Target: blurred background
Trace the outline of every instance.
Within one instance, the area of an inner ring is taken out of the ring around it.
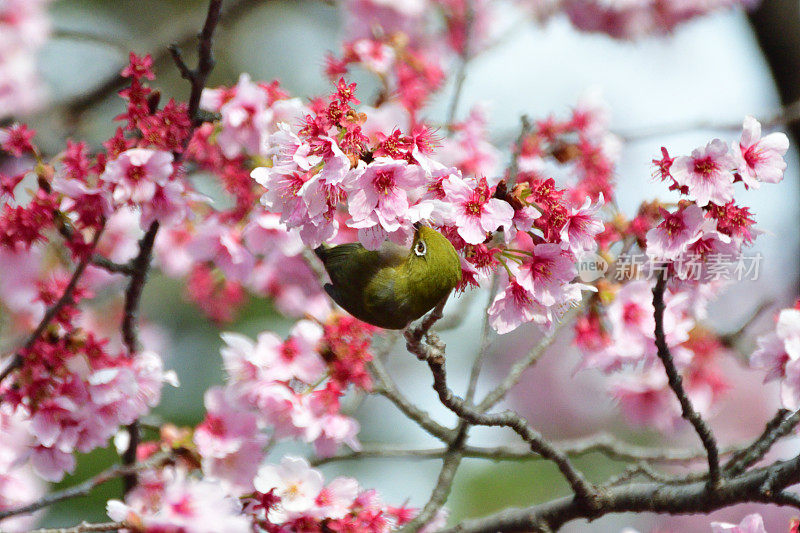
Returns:
[[[506,30],[493,46],[470,63],[457,115],[463,117],[474,103],[486,102],[492,138],[506,157],[522,113],[538,119],[552,113],[563,116],[588,90],[602,95],[610,111],[612,130],[625,140],[617,177],[619,206],[632,217],[642,200],[669,197],[661,183],[651,179],[651,160],[660,157],[660,146],[667,146],[671,154],[683,154],[717,136],[728,142],[737,139],[745,114],[770,118],[782,103],[795,99],[798,48],[790,41],[800,34],[796,13],[798,3],[768,0],[757,13],[723,12],[680,26],[673,36],[628,42],[576,31],[567,21],[556,17],[543,27],[524,21],[511,5],[500,10]],[[51,104],[26,118],[38,132],[41,146],[52,154],[60,150],[66,137],[85,139],[95,146],[113,134],[122,105],[114,90],[129,50],[156,56],[156,85],[167,98],[186,99],[189,89],[169,60],[165,48],[171,42],[188,43],[202,23],[207,3],[201,0],[56,0],[49,6],[54,34],[40,51],[39,64]],[[208,86],[233,85],[243,71],[256,80],[278,79],[292,95],[306,97],[325,93],[330,84],[322,73],[326,52],[338,52],[342,23],[338,9],[322,1],[265,1],[243,2],[225,18],[215,45],[217,64]],[[625,425],[605,389],[607,379],[592,371],[575,372],[579,359],[565,330],[540,364],[528,373],[508,401],[552,440],[580,437],[607,430],[632,443],[698,448],[695,435],[685,429],[672,440]],[[143,316],[162,339],[167,367],[177,370],[182,387],[166,390],[156,417],[182,425],[194,425],[204,418],[202,392],[222,380],[219,329],[183,300],[179,282],[155,274],[145,288]],[[744,204],[751,207],[763,232],[755,250],[764,254],[760,279],[731,286],[712,306],[709,321],[724,331],[735,329],[761,301],[775,301],[775,309],[791,304],[797,294],[800,165],[794,148],[787,157],[789,165],[784,183],[745,193]],[[452,523],[511,505],[528,505],[568,493],[554,467],[536,460],[516,463],[466,459],[459,471],[448,504]],[[778,405],[776,388],[761,385],[761,375],[745,369],[745,355],[727,361],[734,384],[711,421],[723,444],[739,443],[757,434]],[[362,486],[377,488],[387,502],[423,506],[438,476],[439,461],[375,459],[323,466],[327,478],[341,474],[357,477]],[[433,448],[438,443],[406,420],[382,397],[369,397],[358,409],[362,443]],[[480,316],[488,295],[479,292],[465,296],[473,303],[461,327],[444,333],[453,389],[463,392],[480,331]],[[389,370],[407,396],[430,411],[439,420],[452,425],[455,419],[436,400],[427,368],[398,346],[387,361]],[[618,531],[628,525],[643,531],[708,531],[708,517],[617,516],[566,526],[563,531]],[[514,360],[526,353],[542,334],[536,327],[523,327],[508,335],[494,338],[477,394],[485,393]],[[119,484],[103,485],[90,497],[56,506],[43,518],[43,525],[59,526],[104,519],[104,501],[121,493]],[[254,335],[268,328],[285,335],[291,323],[275,314],[268,301],[252,300],[227,329]],[[75,474],[58,485],[65,488],[99,471],[117,459],[111,448],[82,457]],[[576,461],[592,479],[601,480],[625,467],[594,453]],[[516,443],[511,431],[476,429],[470,434],[475,444]],[[425,115],[434,123],[444,121],[453,90],[447,85]],[[785,531],[791,511],[762,507],[769,531]],[[713,518],[735,522],[758,506],[743,506],[716,513]],[[772,321],[769,313],[752,327],[753,334],[765,332]],[[800,447],[789,441],[776,453],[787,454]],[[280,446],[273,453],[276,458],[291,448]],[[449,304],[450,311],[463,303],[457,299]]]

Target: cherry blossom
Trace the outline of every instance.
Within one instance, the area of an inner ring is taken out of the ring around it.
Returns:
[[[348,177],[345,187],[349,192],[349,211],[353,220],[347,224],[359,229],[360,241],[369,249],[376,249],[388,234],[396,232],[416,220],[406,220],[406,214],[410,206],[407,191],[424,184],[425,176],[420,167],[409,165],[405,162],[382,158],[378,158],[372,163],[357,170]],[[374,237],[365,230],[373,229],[380,236]]]
[[[690,204],[672,213],[663,209],[659,210],[664,220],[646,233],[647,243],[647,256],[660,260],[675,260],[685,252],[688,245],[701,236],[701,228],[706,222],[703,212],[696,204]]]
[[[710,202],[724,204],[732,199],[734,191],[733,184],[734,178],[732,170],[736,168],[736,162],[729,152],[728,147],[724,142],[718,139],[714,139],[703,148],[696,148],[690,156],[682,156],[675,158],[671,168],[671,175],[679,185],[688,187],[688,195],[702,208]]]
[[[786,163],[783,157],[789,148],[789,139],[783,132],[775,132],[765,136],[761,137],[761,124],[751,116],[747,116],[744,120],[741,141],[732,145],[732,154],[737,164],[742,179],[748,187],[760,188],[760,182],[777,183],[783,179]]]
[[[110,161],[101,177],[104,181],[116,184],[113,194],[114,200],[119,203],[132,202],[136,204],[144,204],[153,200],[158,186],[165,186],[173,173],[173,155],[168,152],[139,148],[134,148],[121,153],[118,158]]]
[[[765,382],[777,379],[781,380],[781,400],[786,409],[795,409],[800,406],[800,350],[800,310],[790,308],[781,311],[777,321],[775,331],[758,338],[758,347],[750,356],[750,365],[766,371]]]
[[[451,219],[458,230],[458,235],[470,244],[478,244],[486,240],[487,233],[492,232],[503,226],[510,226],[515,211],[507,202],[492,197],[490,189],[485,179],[469,181],[457,176],[452,175],[441,181],[446,200],[452,205]]]
[[[550,322],[546,307],[536,301],[533,293],[519,284],[515,277],[509,277],[506,273],[500,283],[501,290],[494,298],[488,311],[491,325],[500,335],[512,331],[522,324],[532,321],[543,323]]]
[[[147,532],[168,531],[175,529],[193,533],[208,533],[223,531],[247,533],[251,531],[250,523],[241,513],[241,504],[218,484],[211,480],[190,478],[183,470],[176,468],[162,471],[160,479],[155,483],[145,479],[127,497],[125,502],[118,500],[109,500],[107,504],[107,514],[113,520],[139,524],[141,530]]]
[[[712,522],[711,525],[712,533],[767,533],[762,517],[759,514],[756,513],[745,516],[738,525],[729,523],[717,522]]]
[[[298,457],[285,456],[279,465],[265,465],[260,468],[254,480],[254,485],[257,491],[264,493],[273,491],[280,499],[280,507],[267,517],[273,522],[283,522],[309,512],[316,507],[316,500],[324,485],[324,479],[320,472],[311,468],[306,460]]]
[[[564,286],[575,278],[577,273],[572,260],[565,255],[559,244],[543,243],[535,246],[530,259],[522,263],[519,269],[518,283],[532,293],[535,299],[543,305],[550,307],[562,302]]]

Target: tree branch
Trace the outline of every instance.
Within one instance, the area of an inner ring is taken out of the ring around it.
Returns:
[[[59,312],[66,306],[74,303],[73,294],[81,277],[92,258],[94,250],[103,232],[104,227],[100,227],[95,233],[90,248],[84,257],[80,260],[60,298],[47,310],[37,326],[28,338],[21,351],[26,351],[30,350]],[[23,357],[19,351],[18,351],[6,367],[0,373],[0,383],[8,377],[11,372],[21,367],[24,361]]]
[[[800,455],[788,461],[777,462],[769,467],[751,471],[732,479],[722,478],[715,490],[710,492],[706,481],[677,485],[652,482],[646,483],[632,483],[616,487],[608,487],[605,492],[598,494],[598,507],[591,512],[573,498],[567,497],[522,509],[508,509],[480,519],[466,521],[440,533],[482,533],[543,531],[543,525],[554,531],[569,521],[584,518],[590,519],[609,514],[627,512],[648,512],[672,514],[708,513],[737,503],[756,502],[795,506],[797,499],[786,494],[783,488],[800,482]],[[771,480],[775,494],[764,494],[760,488],[767,480]]]
[[[800,420],[800,410],[794,411],[790,416],[786,417],[787,410],[779,410],[775,417],[767,423],[763,432],[751,445],[733,456],[724,467],[725,474],[731,476],[735,476],[740,474],[764,457],[774,443],[779,439],[789,434],[797,425]]]
[[[429,334],[429,344],[422,344],[420,335],[416,335],[411,331],[406,331],[407,348],[420,359],[427,362],[434,378],[433,386],[442,404],[472,425],[508,427],[513,430],[529,444],[532,451],[555,463],[575,492],[576,499],[581,506],[591,510],[597,506],[598,494],[596,490],[572,464],[566,455],[555,447],[527,423],[523,418],[511,410],[495,414],[485,414],[455,395],[448,387],[444,362],[444,346]]]
[[[93,89],[64,104],[65,113],[69,118],[69,122],[76,122],[81,114],[120,90],[126,85],[127,79],[120,76],[118,72],[114,72]],[[227,0],[221,15],[227,22],[232,22],[248,14],[252,9],[264,5],[264,0]],[[152,46],[149,52],[153,57],[154,64],[159,65],[170,59],[171,55],[169,50],[160,42]],[[176,36],[165,40],[165,42],[175,42],[180,49],[189,46],[196,38],[196,31],[192,24],[192,29],[185,33],[180,33]],[[121,70],[121,66],[116,70]]]
[[[33,530],[29,533],[77,533],[96,532],[119,531],[119,530],[127,527],[127,524],[123,522],[117,522],[95,523],[82,522],[81,524],[72,527],[51,529],[41,529]]]
[[[547,332],[535,347],[523,358],[517,361],[512,367],[502,382],[485,397],[477,407],[480,412],[485,412],[493,407],[506,396],[511,389],[518,383],[524,373],[529,367],[534,366],[543,355],[548,347],[553,343],[562,327],[567,324],[576,311],[572,309],[559,323],[555,325],[551,331]]]
[[[707,459],[704,451],[672,449],[666,450],[638,446],[619,441],[608,435],[602,434],[592,437],[554,443],[554,446],[568,456],[575,457],[596,453],[603,454],[611,460],[682,465]],[[397,458],[440,459],[447,453],[448,447],[411,449],[407,448],[393,448],[377,444],[365,445],[362,450],[345,452],[333,456],[316,458],[311,464],[317,466],[329,463],[370,458]],[[464,457],[501,461],[540,460],[541,456],[532,452],[529,446],[510,446],[482,447],[465,445],[462,449]],[[725,450],[728,455],[733,450]]]
[[[666,273],[662,273],[658,278],[653,291],[653,297],[655,328],[655,341],[658,356],[665,368],[669,385],[680,403],[682,410],[682,417],[691,423],[700,438],[707,453],[709,469],[709,488],[713,489],[720,481],[721,474],[719,460],[719,454],[717,444],[712,432],[700,415],[694,408],[683,387],[681,376],[678,372],[666,341],[663,322],[665,309],[664,297],[667,281]]]
[[[403,414],[433,436],[446,443],[452,441],[456,435],[455,431],[440,424],[431,418],[429,414],[408,400],[399,390],[383,366],[383,363],[376,359],[369,363],[368,366],[376,382],[373,391],[383,396],[393,403]]]
[[[87,495],[95,488],[111,480],[162,466],[172,461],[174,457],[173,452],[162,452],[154,455],[145,461],[132,465],[116,465],[77,485],[63,490],[47,494],[38,500],[26,505],[6,510],[0,512],[0,520],[19,515],[28,514],[66,500]]]

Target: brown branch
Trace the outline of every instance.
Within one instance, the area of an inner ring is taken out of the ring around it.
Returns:
[[[214,66],[214,61],[212,52],[214,32],[220,20],[223,0],[210,0],[203,28],[198,37],[198,64],[195,70],[190,70],[180,56],[177,46],[171,46],[170,50],[181,73],[191,84],[188,108],[188,112],[192,125],[184,142],[184,151],[190,140],[195,129],[200,123],[198,116],[201,95],[208,77]],[[133,271],[126,291],[122,329],[123,339],[130,355],[134,354],[138,349],[138,340],[136,330],[136,318],[142,291],[150,265],[153,247],[159,228],[159,221],[153,221],[140,242],[138,256],[130,263]],[[140,433],[138,420],[127,426],[130,442],[122,457],[123,464],[130,465],[135,462]],[[125,475],[123,481],[125,495],[136,485],[136,473]]]
[[[619,441],[608,435],[601,434],[592,437],[558,442],[553,445],[568,456],[575,457],[596,453],[602,454],[611,460],[683,465],[707,459],[704,451],[673,449],[664,450],[639,446]],[[333,462],[356,460],[367,458],[410,458],[423,460],[428,459],[440,459],[447,453],[448,447],[411,449],[405,448],[392,448],[381,445],[364,446],[361,450],[345,452],[333,456],[317,458],[312,461],[313,465],[317,466]],[[483,447],[466,445],[461,449],[464,457],[501,461],[541,460],[541,456],[532,452],[529,446],[509,446]],[[733,452],[731,448],[722,453],[729,454]]]
[[[735,348],[737,344],[742,338],[750,327],[762,316],[762,314],[773,306],[775,302],[772,300],[767,300],[762,302],[753,310],[748,318],[742,323],[740,327],[733,331],[722,335],[719,338],[720,342],[727,348]]]
[[[463,450],[466,445],[469,430],[471,426],[465,419],[461,418],[456,429],[456,436],[449,444],[443,457],[442,466],[436,483],[428,500],[418,515],[404,527],[402,531],[416,531],[429,522],[444,505],[449,496],[456,473],[464,456]],[[479,349],[471,368],[465,397],[467,403],[472,403],[475,393],[483,362],[487,352],[490,341],[490,327],[488,319],[488,312],[498,281],[496,274],[492,279],[488,300],[484,310],[482,327],[479,345]],[[446,296],[434,309],[430,316],[434,317],[429,322],[424,319],[423,324],[426,332],[431,328],[434,322],[439,320],[447,300]],[[436,336],[430,333],[426,333],[428,342],[443,346]]]
[[[116,465],[77,485],[63,490],[47,494],[38,500],[29,504],[6,510],[0,512],[0,520],[19,515],[31,513],[69,499],[86,496],[95,488],[111,480],[162,466],[172,461],[175,454],[169,452],[162,452],[154,455],[145,461],[132,465]]]
[[[682,417],[691,423],[699,437],[707,453],[709,469],[709,488],[712,489],[719,484],[721,476],[718,447],[712,432],[701,416],[694,408],[683,387],[682,379],[676,367],[666,341],[664,329],[664,314],[665,310],[664,295],[667,283],[666,273],[662,273],[658,278],[653,291],[653,297],[655,328],[655,341],[658,356],[665,368],[669,385],[680,403],[682,410]]]
[[[456,73],[454,89],[447,112],[446,125],[451,128],[456,116],[461,95],[466,78],[468,65],[472,57],[471,51],[472,37],[475,16],[473,4],[471,0],[466,0],[464,7],[466,11],[465,16],[465,34],[463,46],[459,58],[459,65]]]
[[[479,411],[484,412],[490,409],[505,397],[508,393],[519,381],[526,370],[537,363],[539,359],[543,356],[546,350],[555,340],[560,329],[569,322],[572,316],[564,316],[561,322],[554,326],[525,357],[517,361],[512,367],[502,382],[485,397],[477,407]],[[570,314],[573,315],[577,312],[571,309]]]
[[[124,88],[128,80],[119,75],[118,71],[122,69],[122,64],[116,71],[101,82],[93,89],[64,104],[65,115],[69,118],[68,122],[74,122],[84,113],[113,94]],[[228,0],[223,7],[221,16],[229,23],[237,20],[247,15],[251,10],[264,4],[264,0]],[[160,65],[171,59],[170,50],[162,43],[157,43],[149,52],[153,58],[155,65]],[[175,42],[180,49],[192,44],[196,38],[196,31],[194,27],[188,32],[179,34],[166,40],[166,42]]]
[[[738,503],[755,502],[797,506],[798,498],[782,489],[800,482],[800,455],[790,460],[777,462],[769,467],[753,470],[733,479],[723,478],[713,492],[709,491],[707,481],[700,481],[679,485],[670,485],[658,482],[640,483],[630,483],[615,487],[609,487],[598,495],[598,507],[590,511],[573,497],[567,497],[522,509],[508,509],[486,517],[466,521],[440,533],[488,533],[556,530],[566,523],[581,518],[590,519],[614,513],[631,512],[649,512],[667,514],[682,514],[709,513]],[[762,486],[769,480],[774,492],[769,494],[762,492]]]
[[[72,527],[51,529],[41,529],[33,530],[29,533],[78,533],[97,532],[118,531],[127,527],[127,524],[123,522],[117,522],[95,523],[82,522],[81,524]]]
[[[395,405],[403,414],[433,436],[446,443],[452,441],[456,435],[455,431],[440,424],[431,418],[429,414],[407,399],[399,390],[383,366],[380,360],[374,359],[368,366],[376,382],[372,392],[382,395]]]
[[[800,410],[795,411],[787,417],[788,410],[779,410],[773,418],[767,423],[763,432],[751,445],[733,456],[724,467],[725,474],[731,476],[735,476],[741,473],[764,457],[771,447],[776,441],[792,432],[800,421]]]
[[[210,0],[204,26],[199,35],[198,54],[198,64],[195,70],[191,70],[182,59],[179,46],[175,43],[169,47],[170,54],[181,72],[182,77],[188,80],[192,86],[188,104],[188,113],[195,127],[200,124],[198,116],[201,95],[206,83],[208,76],[213,69],[215,63],[212,49],[214,32],[220,20],[222,4],[222,0]],[[187,138],[186,143],[188,143],[191,133]]]
[[[525,419],[513,411],[506,411],[494,414],[480,413],[474,405],[469,404],[457,396],[448,388],[444,360],[444,353],[441,345],[434,342],[430,344],[423,344],[416,334],[406,331],[407,348],[420,359],[427,362],[433,376],[434,382],[433,386],[442,404],[472,425],[508,427],[513,430],[529,444],[532,451],[555,463],[575,492],[576,499],[581,506],[591,510],[595,508],[598,496],[597,491],[572,464],[566,455],[555,447],[527,423]]]
[[[83,258],[81,258],[60,298],[47,310],[37,326],[28,338],[21,351],[29,351],[45,331],[51,322],[62,309],[66,306],[74,303],[73,295],[79,281],[92,258],[92,253],[96,246],[103,232],[104,227],[100,227],[95,233],[89,250]],[[10,373],[22,366],[24,359],[19,350],[6,367],[0,373],[0,383],[8,377]]]

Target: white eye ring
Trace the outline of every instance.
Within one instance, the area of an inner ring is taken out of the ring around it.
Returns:
[[[418,256],[424,256],[426,253],[426,245],[424,241],[420,240],[419,240],[414,247],[414,253]]]

